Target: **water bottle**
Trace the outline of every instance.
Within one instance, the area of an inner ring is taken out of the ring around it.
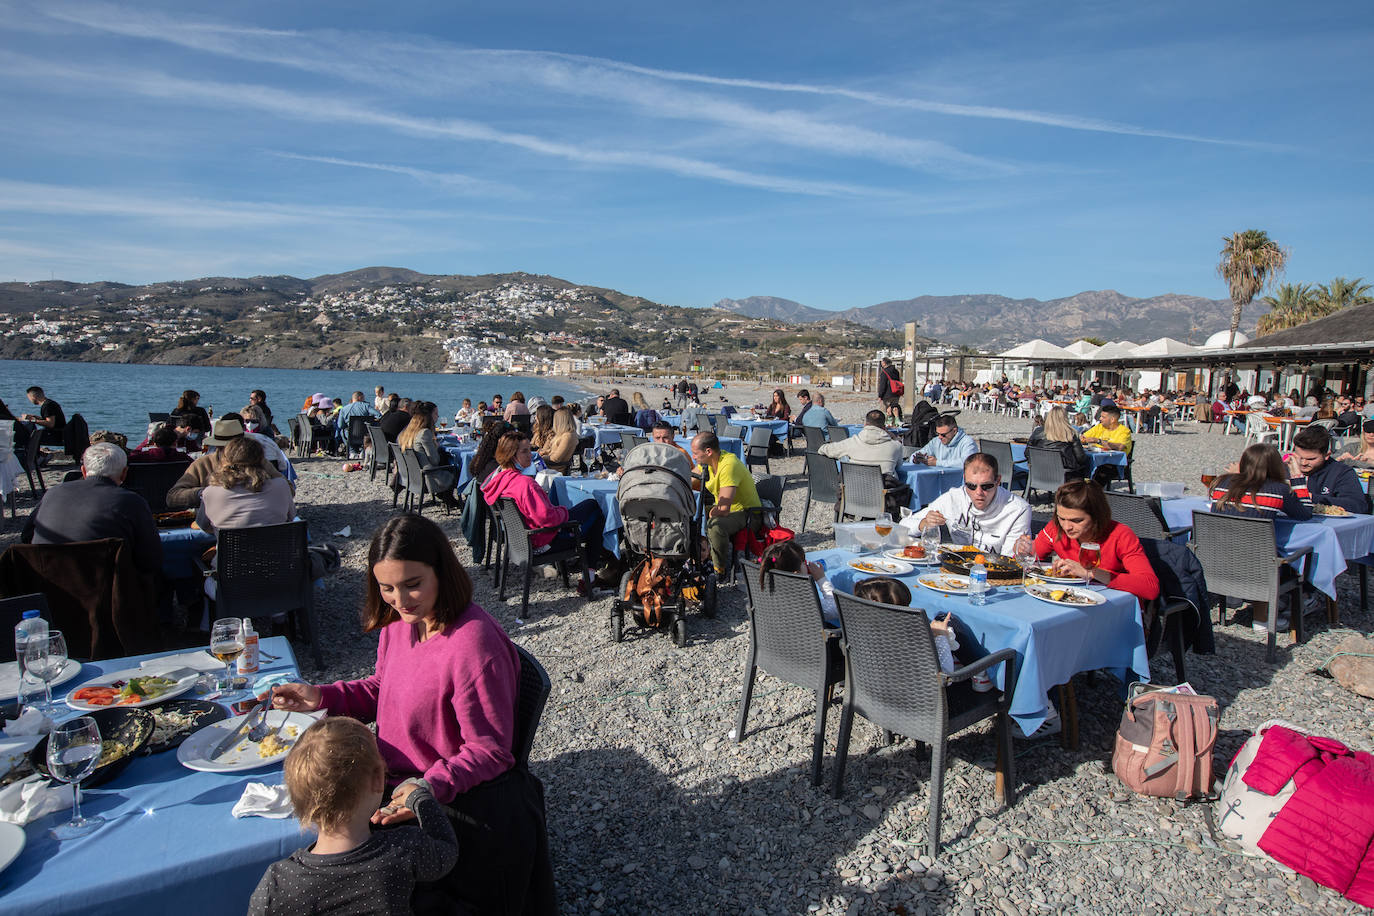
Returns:
[[[15,641],[16,661],[19,677],[17,692],[17,705],[21,712],[26,698],[24,689],[25,655],[26,645],[30,639],[46,639],[49,629],[48,622],[41,617],[38,609],[23,611],[21,622],[15,626]]]
[[[969,595],[970,603],[976,605],[986,605],[988,591],[987,572],[986,566],[982,563],[975,563],[970,570],[969,581]]]

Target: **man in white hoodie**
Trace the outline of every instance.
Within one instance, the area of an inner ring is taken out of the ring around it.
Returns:
[[[930,526],[949,525],[954,543],[974,544],[981,550],[988,550],[1006,556],[1014,555],[1017,539],[1030,536],[1031,507],[1024,499],[1000,486],[1001,480],[996,458],[986,453],[976,453],[965,460],[963,467],[963,484],[942,494],[923,510],[905,519],[900,523],[914,534]]]
[[[853,462],[880,466],[883,474],[892,474],[903,459],[901,443],[890,435],[885,428],[885,413],[875,409],[865,414],[865,425],[857,434],[837,442],[826,443],[819,448],[819,454],[836,459],[847,457]]]

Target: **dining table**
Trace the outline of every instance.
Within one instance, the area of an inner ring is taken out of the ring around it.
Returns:
[[[550,500],[554,505],[568,508],[587,499],[593,499],[601,509],[605,517],[602,541],[602,546],[616,556],[620,555],[619,532],[624,526],[617,499],[619,479],[615,477],[606,478],[567,476],[558,476],[551,481]]]
[[[1374,550],[1374,515],[1356,514],[1342,517],[1314,516],[1311,520],[1301,521],[1280,517],[1273,519],[1278,550],[1287,553],[1306,547],[1312,547],[1314,551],[1313,585],[1331,599],[1337,599],[1335,580],[1353,562],[1365,563]],[[1211,512],[1211,500],[1203,496],[1160,500],[1164,518],[1170,528],[1192,528],[1194,511]]]
[[[1050,710],[1049,689],[1069,682],[1076,673],[1106,668],[1122,678],[1148,682],[1150,675],[1139,603],[1134,595],[1098,586],[1093,588],[1105,601],[1095,606],[1070,606],[1043,601],[1026,594],[1020,586],[999,586],[991,590],[984,605],[975,605],[966,596],[945,594],[920,585],[917,578],[939,568],[915,566],[911,572],[896,576],[912,593],[912,606],[924,610],[929,618],[951,613],[961,649],[975,657],[1011,647],[1016,653],[1017,676],[1010,711],[1024,734],[1031,734],[1047,719]],[[861,555],[849,550],[829,549],[807,553],[808,560],[823,560],[826,576],[836,590],[850,593],[857,582],[872,575],[850,567]],[[988,671],[999,688],[1006,684],[1005,662]]]
[[[903,480],[913,490],[909,506],[914,511],[922,509],[948,490],[963,486],[963,467],[948,467],[915,465],[908,462],[899,466],[899,471]]]
[[[27,844],[14,862],[0,874],[0,896],[4,912],[32,916],[140,916],[194,909],[197,916],[239,916],[247,911],[250,896],[268,866],[313,841],[294,817],[275,819],[256,817],[235,818],[230,811],[249,783],[281,784],[281,763],[244,772],[212,773],[193,771],[179,763],[175,749],[136,758],[112,781],[82,792],[82,813],[102,816],[106,822],[84,838],[62,841],[52,839],[48,830],[71,818],[71,809],[49,814],[23,827]],[[84,663],[79,677],[61,686],[61,695],[105,674],[188,651],[177,651]],[[289,641],[282,636],[261,639],[262,662],[259,676],[297,674],[297,664]],[[62,719],[79,714],[71,709]]]
[[[1102,466],[1107,465],[1123,468],[1127,465],[1127,455],[1125,451],[1084,446],[1085,453],[1088,458],[1090,467],[1089,472],[1090,478]],[[1017,471],[1024,471],[1028,469],[1026,462],[1027,443],[1013,442],[1011,446],[1013,458]]]
[[[785,441],[789,433],[791,423],[787,420],[779,419],[756,419],[744,418],[737,414],[730,421],[732,425],[739,426],[748,431],[757,428],[767,428],[773,436]]]
[[[163,573],[168,579],[177,580],[196,578],[202,575],[195,562],[208,548],[216,544],[216,536],[197,527],[188,526],[179,528],[158,528],[158,534],[163,550],[162,567]]]

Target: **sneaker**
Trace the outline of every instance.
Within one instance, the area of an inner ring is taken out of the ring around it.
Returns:
[[[983,693],[993,690],[994,685],[989,676],[985,673],[978,673],[973,676],[970,681],[971,688],[976,692]]]
[[[1285,613],[1281,613],[1278,617],[1275,623],[1275,632],[1282,632],[1290,629],[1291,622],[1289,614]],[[1268,620],[1252,621],[1252,628],[1255,632],[1264,633],[1268,633]]]
[[[1062,721],[1057,709],[1051,706],[1046,719],[1033,733],[1027,735],[1018,721],[1013,718],[1014,735],[1019,738],[1026,739],[1035,739],[1047,737],[1059,733],[1062,729]]]
[[[1327,599],[1326,595],[1316,590],[1312,590],[1307,593],[1304,600],[1304,607],[1303,612],[1305,616],[1325,612],[1327,605]]]

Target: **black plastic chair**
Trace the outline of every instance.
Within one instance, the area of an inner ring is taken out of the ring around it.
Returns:
[[[986,719],[997,718],[997,776],[995,792],[997,802],[1010,807],[1015,802],[1015,778],[1010,703],[1016,684],[1016,655],[1014,649],[1002,649],[948,674],[941,671],[928,619],[922,609],[894,607],[835,592],[845,643],[846,674],[832,792],[835,798],[841,797],[853,717],[858,714],[878,725],[889,739],[894,732],[927,744],[932,748],[927,853],[934,859],[939,851],[944,771],[948,736]],[[998,663],[1005,663],[1005,679],[1003,691],[974,692],[969,681],[976,674],[985,672]]]
[[[626,432],[621,432],[620,437],[622,452],[622,460],[635,446],[649,442],[648,438],[634,433]]]
[[[877,466],[842,460],[839,464],[839,476],[841,488],[839,519],[868,520],[876,519],[886,511],[881,468]]]
[[[1063,454],[1057,449],[1028,446],[1026,452],[1028,470],[1023,491],[1023,498],[1029,501],[1033,492],[1048,492],[1051,498],[1064,483],[1066,476]],[[1006,450],[1009,457],[1011,453],[1009,444]],[[999,466],[1002,458],[998,458]]]
[[[760,426],[750,429],[745,456],[746,465],[751,468],[761,462],[766,472],[772,473],[768,461],[772,438],[772,431],[767,427]]]
[[[1273,519],[1249,518],[1194,510],[1192,542],[1195,554],[1203,567],[1209,594],[1218,596],[1219,622],[1224,623],[1226,597],[1267,602],[1269,610],[1266,660],[1276,662],[1276,627],[1279,599],[1287,594],[1293,597],[1290,613],[1291,626],[1298,643],[1306,639],[1303,618],[1305,586],[1310,586],[1314,554],[1313,547],[1305,547],[1286,555],[1279,555]],[[1281,574],[1285,566],[1295,575],[1287,576]],[[1299,571],[1298,560],[1304,561]]]
[[[383,470],[384,480],[388,478],[393,465],[393,458],[388,443],[380,426],[369,422],[366,426],[366,432],[371,443],[370,480],[375,480],[375,476],[379,467]]]
[[[40,434],[36,429],[31,435],[26,445],[24,467],[29,485],[30,497],[33,502],[37,503],[46,492],[46,485],[41,468],[38,465],[42,442]]]
[[[723,437],[731,435],[727,430],[731,428],[730,418],[722,414],[715,414],[711,416],[713,428],[717,435]],[[737,433],[734,437],[738,437]],[[734,428],[739,429],[739,427]]]
[[[845,426],[830,426],[826,428],[826,434],[829,442],[837,442],[849,438],[850,432]]]
[[[736,744],[743,741],[757,671],[761,669],[782,681],[814,691],[816,704],[811,767],[811,784],[820,786],[827,715],[834,688],[845,677],[838,629],[825,627],[815,582],[808,576],[775,571],[768,574],[763,584],[759,582],[760,566],[745,561],[743,571],[748,598],[747,607],[750,625],[750,643],[744,671],[743,686],[735,737]]]
[[[1017,476],[1029,477],[1027,472],[1018,470],[1015,465],[1014,456],[1011,443],[1007,441],[987,439],[979,439],[979,450],[994,457],[997,461],[1004,485],[1014,492],[1017,488]],[[1056,490],[1063,482],[1063,465],[1062,458],[1056,452],[1055,459],[1060,469],[1060,476],[1058,482],[1053,486]]]
[[[515,645],[521,664],[517,691],[514,736],[512,751],[517,766],[527,765],[533,743],[551,688],[551,681],[546,671],[538,660],[523,647]]]
[[[324,667],[314,614],[313,591],[306,522],[294,521],[275,525],[218,530],[214,569],[200,568],[216,582],[211,620],[227,617],[249,617],[288,621],[297,637],[309,644],[316,667]]]
[[[349,418],[349,425],[346,437],[347,457],[361,456],[365,449],[365,445],[368,440],[368,434],[367,429],[370,424],[370,418],[362,415],[354,415]]]
[[[836,513],[833,509],[839,503],[840,472],[835,460],[821,455],[816,452],[808,450],[805,454],[807,477],[807,489],[800,529],[805,532],[810,506],[813,501],[831,504],[833,517]]]
[[[171,418],[170,413],[158,412],[148,412],[149,423],[163,423],[168,422]]]
[[[1147,659],[1153,659],[1163,645],[1167,642],[1174,662],[1176,685],[1187,681],[1185,658],[1186,652],[1183,627],[1185,617],[1190,614],[1200,615],[1205,619],[1207,612],[1206,608],[1195,608],[1192,603],[1182,596],[1172,596],[1164,593],[1163,583],[1173,577],[1161,574],[1166,566],[1147,549],[1147,556],[1161,584],[1161,596],[1146,603],[1143,609],[1145,617],[1153,617],[1153,624],[1147,628],[1146,637]],[[1161,539],[1141,537],[1142,543]]]
[[[189,464],[185,462],[133,462],[128,465],[123,487],[143,497],[154,514],[168,511],[166,500],[168,492],[186,472]]]
[[[498,581],[498,599],[504,602],[510,566],[514,564],[523,567],[523,588],[520,618],[527,616],[533,567],[538,566],[554,565],[561,574],[565,588],[571,587],[567,566],[568,560],[578,560],[582,568],[582,579],[587,596],[591,593],[591,575],[582,559],[582,547],[576,544],[566,549],[535,554],[530,538],[531,533],[560,530],[565,526],[531,529],[526,527],[525,520],[513,500],[503,497],[498,499],[496,508],[502,531],[501,540],[502,547],[497,560],[500,570]]]
[[[89,427],[81,413],[74,413],[68,420],[62,431],[64,453],[79,465],[85,450],[90,446]]]
[[[802,429],[806,444],[806,452],[814,452],[818,451],[821,445],[826,444],[825,431],[819,427],[803,426]]]
[[[1189,530],[1187,527],[1169,528],[1162,511],[1159,497],[1125,493],[1118,491],[1106,491],[1105,496],[1114,520],[1122,523],[1133,530],[1139,538],[1149,538],[1168,540]]]
[[[456,474],[456,470],[450,466],[424,466],[421,455],[413,449],[402,449],[397,445],[393,444],[398,463],[403,467],[402,484],[405,494],[404,511],[408,512],[413,509],[416,513],[422,515],[425,496],[435,494],[429,483],[433,475],[441,473]],[[450,510],[446,504],[446,515]]]

